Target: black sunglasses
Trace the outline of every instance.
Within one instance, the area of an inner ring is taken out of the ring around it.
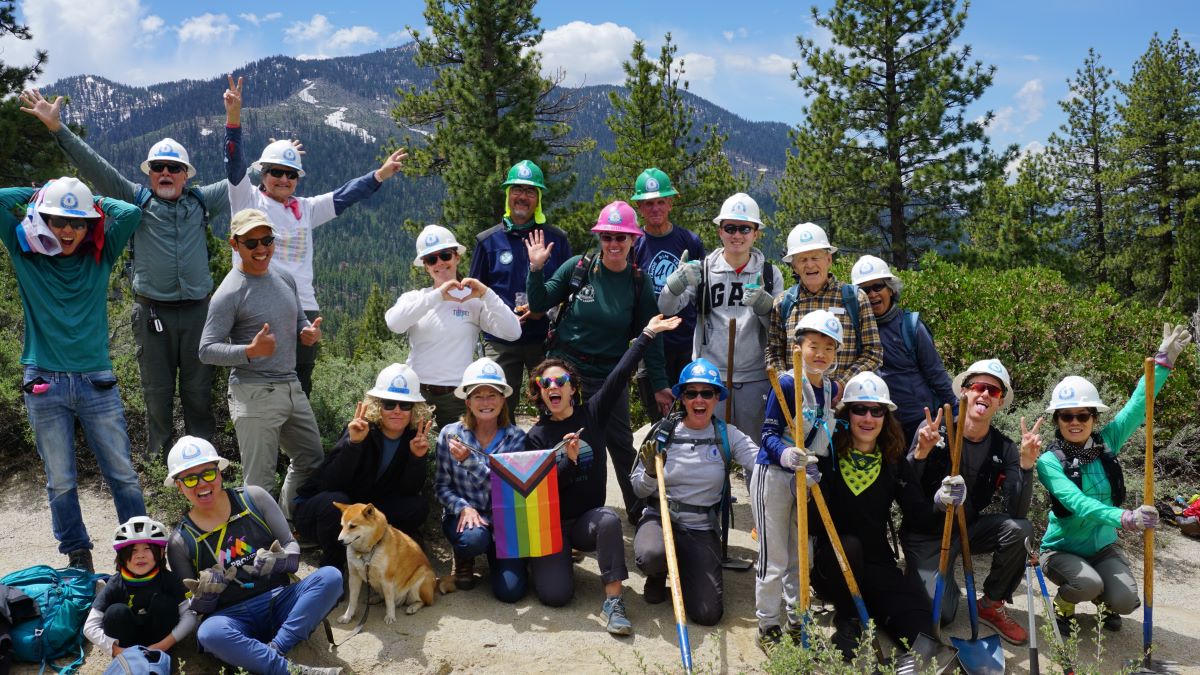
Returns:
[[[867,286],[860,286],[865,292],[870,293],[878,293],[887,288],[887,284],[882,282]]]
[[[239,243],[252,251],[256,249],[260,244],[266,247],[272,246],[276,238],[275,236],[267,236],[259,238],[242,239]]]
[[[737,234],[748,235],[756,229],[750,225],[744,225],[724,224],[721,229],[727,234]]]
[[[606,243],[614,241],[618,243],[624,243],[629,236],[625,234],[600,234],[600,240]]]
[[[177,174],[186,171],[186,167],[176,163],[160,162],[149,163],[150,173],[156,173],[167,172],[171,174]]]
[[[415,403],[410,401],[381,400],[381,407],[387,411],[392,411],[398,407],[402,411],[411,411],[414,407]]]
[[[283,178],[285,177],[291,180],[296,180],[299,178],[299,174],[296,170],[277,168],[272,168],[265,170],[265,173],[275,178]]]
[[[883,418],[887,410],[882,406],[876,406],[861,404],[850,404],[848,407],[851,414],[858,416],[865,416],[869,415],[875,418]]]
[[[49,226],[54,229],[63,229],[70,228],[77,231],[85,230],[88,226],[87,220],[80,218],[69,218],[57,216],[50,216],[49,221]]]
[[[423,257],[422,260],[426,266],[435,265],[438,260],[445,261],[450,261],[453,257],[455,253],[452,249],[444,249],[438,252],[429,254]]]
[[[1076,413],[1064,412],[1057,412],[1057,419],[1070,423],[1077,421],[1082,423],[1090,420],[1097,415],[1091,411],[1085,411]]]
[[[686,400],[693,400],[698,397],[707,400],[713,399],[717,396],[717,392],[712,389],[706,389],[700,390],[690,389],[682,392],[683,398]]]

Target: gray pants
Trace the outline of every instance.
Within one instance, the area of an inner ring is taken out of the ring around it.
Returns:
[[[760,465],[755,467],[751,481],[750,494],[751,509],[758,531],[758,553],[755,589],[756,615],[760,631],[775,626],[782,626],[781,615],[786,611],[789,623],[798,623],[801,619],[799,612],[799,551],[797,539],[797,512],[795,486],[795,474],[775,465]]]
[[[725,402],[719,402],[716,407],[716,415],[751,438],[756,446],[761,443],[761,430],[765,417],[765,406],[767,397],[772,387],[767,379],[755,381],[734,383],[731,393],[732,399],[732,420],[725,419]]]
[[[527,385],[526,372],[531,372],[546,357],[542,343],[514,344],[506,344],[488,340],[484,344],[484,354],[498,363],[504,372],[506,382],[513,388],[513,394],[507,398],[510,414],[515,420],[518,404],[525,398]]]
[[[1058,594],[1065,602],[1074,603],[1091,601],[1098,605],[1103,603],[1111,613],[1128,614],[1140,606],[1137,581],[1132,574],[1129,564],[1115,543],[1102,549],[1093,556],[1087,557],[1066,552],[1046,551],[1042,553],[1042,562],[1048,577],[1059,586]]]
[[[704,626],[716,625],[723,617],[723,578],[719,538],[715,531],[685,528],[673,523],[675,552],[679,567],[680,584],[688,620]],[[635,560],[638,567],[648,577],[664,577],[668,570],[662,524],[658,517],[645,517],[637,527],[634,543]]]
[[[283,450],[291,461],[280,491],[279,504],[286,518],[292,519],[293,504],[299,488],[319,470],[324,458],[322,443],[309,400],[297,380],[286,382],[229,384],[229,408],[238,441],[243,469],[244,484],[258,486],[274,492],[279,449]]]
[[[1006,514],[984,514],[967,527],[972,554],[993,553],[990,570],[982,585],[985,596],[990,599],[1009,601],[1023,577],[1027,554],[1024,543],[1033,533],[1032,525],[1026,519],[1015,519]],[[941,536],[902,532],[901,541],[905,557],[907,575],[918,577],[931,603],[934,598],[941,542]],[[961,549],[956,525],[952,535],[940,620],[943,627],[952,622],[956,615],[960,593],[955,577],[955,564]]]
[[[150,328],[151,306],[136,300],[131,311],[132,332],[137,346],[137,356],[145,406],[148,437],[145,456],[165,459],[172,444],[173,420],[173,406],[177,383],[187,434],[211,440],[215,429],[212,400],[213,367],[200,362],[198,355],[200,336],[206,319],[208,303],[207,299],[189,304],[176,306],[153,304],[154,314],[162,324],[163,332],[159,333]]]

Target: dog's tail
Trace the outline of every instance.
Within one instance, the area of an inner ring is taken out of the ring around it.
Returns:
[[[447,594],[455,592],[457,590],[454,576],[451,574],[436,579],[436,589],[442,594]]]

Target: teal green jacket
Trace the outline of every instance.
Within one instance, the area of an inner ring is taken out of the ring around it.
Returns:
[[[1099,459],[1083,465],[1080,487],[1066,477],[1062,464],[1051,452],[1041,454],[1036,464],[1038,479],[1048,491],[1073,513],[1061,519],[1051,511],[1041,546],[1042,550],[1072,553],[1084,557],[1091,557],[1116,540],[1123,509],[1112,505],[1111,488]],[[1129,400],[1110,423],[1101,430],[1100,435],[1106,447],[1116,454],[1144,421],[1146,400],[1144,377],[1139,380]],[[1170,372],[1166,367],[1155,365],[1155,396],[1162,389]]]
[[[596,260],[586,282],[558,325],[556,345],[548,355],[563,358],[574,364],[584,377],[605,378],[628,348],[632,325],[640,330],[659,312],[653,292],[653,280],[644,274],[637,316],[633,316],[635,285],[632,265],[618,273],[609,270]],[[576,255],[564,262],[547,281],[541,271],[527,274],[527,290],[530,309],[535,312],[545,312],[562,302],[568,294],[571,274],[581,256]],[[644,360],[654,392],[668,387],[662,341],[658,335],[645,352]],[[566,343],[573,352],[586,354],[594,360],[584,361],[560,349]]]

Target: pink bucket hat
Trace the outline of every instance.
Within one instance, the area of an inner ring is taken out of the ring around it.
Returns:
[[[644,234],[638,225],[636,214],[633,208],[624,201],[614,201],[604,207],[600,213],[597,221],[591,231],[595,233],[616,233],[625,234],[637,237]]]

